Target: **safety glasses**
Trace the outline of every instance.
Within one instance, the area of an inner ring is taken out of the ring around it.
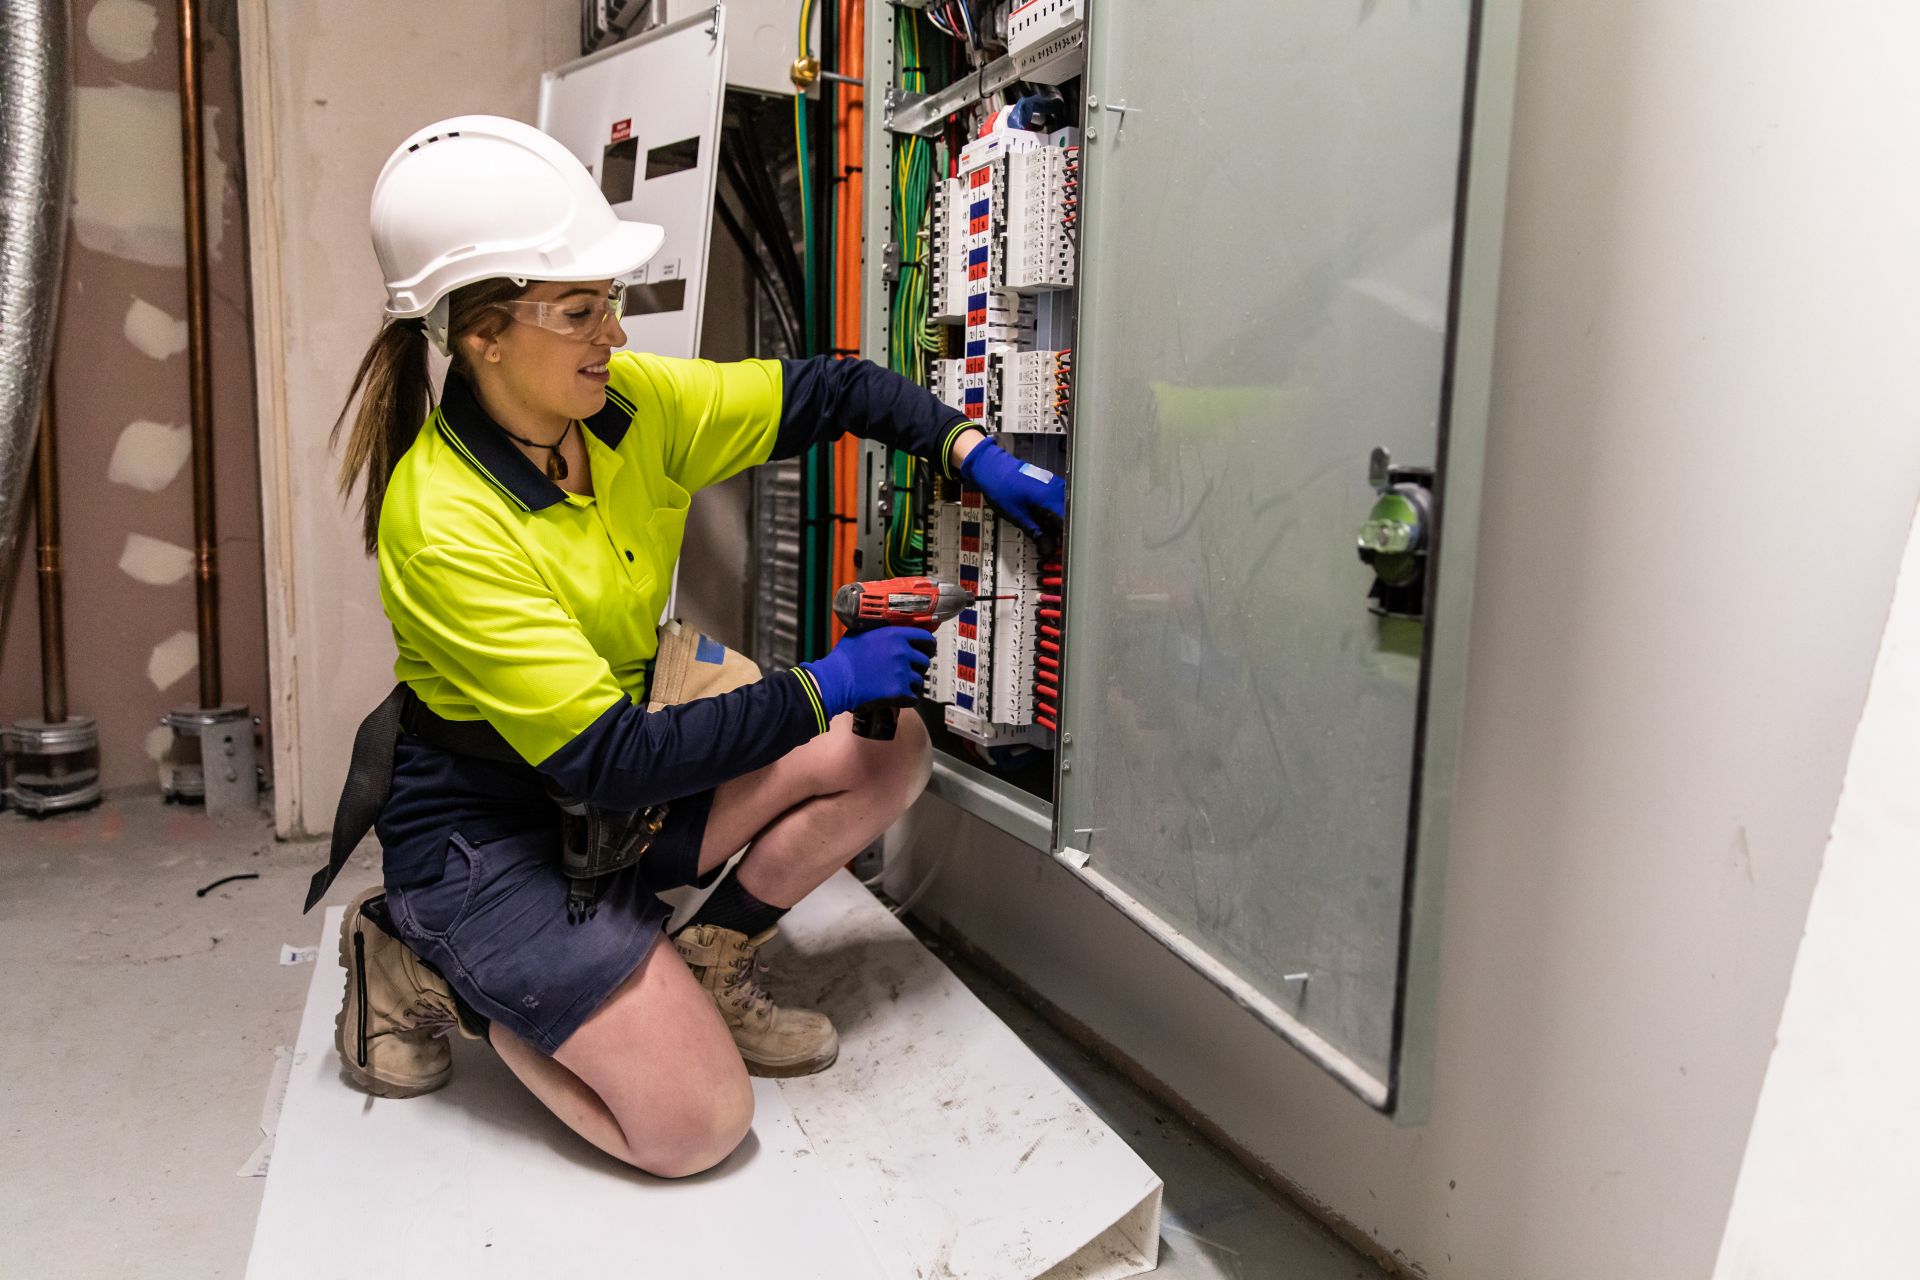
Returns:
[[[617,323],[623,314],[624,288],[617,283],[605,297],[596,299],[576,298],[560,301],[513,300],[491,304],[515,319],[575,340],[587,340],[598,334],[609,321]]]

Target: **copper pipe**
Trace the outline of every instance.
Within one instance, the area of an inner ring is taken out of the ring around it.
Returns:
[[[43,394],[40,427],[36,453],[36,519],[41,659],[43,692],[43,721],[53,725],[63,724],[68,718],[65,662],[59,520],[58,467],[53,390],[50,383]]]
[[[205,194],[200,99],[200,53],[195,0],[180,0],[178,11],[180,50],[180,95],[185,210],[191,434],[200,697],[203,709],[221,705],[221,662],[218,626],[219,598],[212,421],[211,355],[208,331],[208,265],[205,232]]]

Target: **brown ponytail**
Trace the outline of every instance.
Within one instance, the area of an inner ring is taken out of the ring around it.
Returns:
[[[430,345],[422,320],[386,320],[364,355],[329,439],[336,445],[357,396],[359,403],[344,449],[339,480],[343,498],[349,497],[357,481],[365,479],[361,508],[364,545],[368,556],[376,555],[380,510],[391,474],[420,431],[432,407]],[[520,296],[526,287],[500,277],[462,287],[449,296],[449,327],[453,369],[464,370],[467,352],[464,339],[475,333],[491,337],[506,321],[493,304]]]

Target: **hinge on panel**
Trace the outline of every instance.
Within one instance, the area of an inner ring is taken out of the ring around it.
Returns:
[[[890,284],[899,278],[901,263],[901,249],[898,242],[890,241],[883,247],[882,260],[882,279]]]

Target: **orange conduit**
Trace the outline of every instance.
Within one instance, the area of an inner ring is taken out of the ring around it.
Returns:
[[[835,206],[834,264],[835,316],[832,346],[847,352],[860,347],[863,190],[864,104],[860,89],[827,80],[821,82],[840,97],[836,128],[836,149],[842,177]],[[859,478],[861,440],[844,436],[834,445],[834,505],[833,548],[834,582],[851,582],[860,576],[855,564],[861,496]],[[840,14],[836,69],[857,79],[863,75],[865,5],[862,0],[839,0]],[[836,640],[845,630],[836,618],[832,633]]]

